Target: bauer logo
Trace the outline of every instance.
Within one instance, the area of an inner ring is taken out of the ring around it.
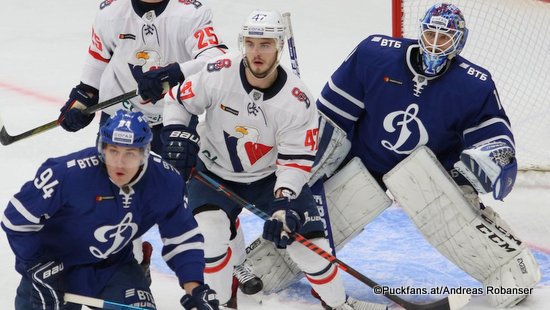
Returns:
[[[126,131],[120,131],[116,130],[113,132],[113,136],[112,141],[116,143],[127,144],[132,144],[134,139],[134,133]]]

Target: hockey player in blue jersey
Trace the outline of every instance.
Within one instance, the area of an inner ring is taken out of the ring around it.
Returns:
[[[430,242],[442,253],[485,286],[533,287],[540,278],[539,269],[530,251],[491,208],[480,203],[478,193],[492,193],[494,198],[502,201],[512,190],[517,170],[512,130],[490,73],[459,55],[466,43],[468,34],[464,17],[458,7],[448,4],[436,4],[428,10],[420,24],[419,40],[387,37],[383,35],[372,35],[358,45],[329,79],[317,102],[324,126],[316,170],[313,179],[331,175],[340,167],[344,167],[355,156],[374,178],[377,187],[389,190]],[[526,297],[525,293],[489,297],[492,304],[499,307],[513,306]],[[435,153],[434,167],[442,167],[443,175],[450,171],[451,182],[444,178],[437,179],[433,174],[437,169],[425,169],[425,164],[417,158],[433,158],[425,154]],[[431,204],[424,200],[432,192],[440,193],[439,199]],[[440,222],[442,209],[434,207],[443,205],[445,201],[449,202],[444,219],[448,221]],[[432,186],[426,188],[417,181],[425,173]],[[371,219],[385,209],[388,204],[382,203]],[[464,212],[471,216],[466,222],[459,222]],[[495,233],[497,237],[487,238],[488,232]],[[364,208],[374,208],[371,200]],[[450,228],[460,228],[459,233]],[[506,245],[496,242],[501,239]]]
[[[34,180],[25,183],[20,192],[12,197],[4,213],[2,225],[16,258],[16,269],[22,276],[15,300],[15,310],[44,309],[81,309],[81,305],[63,302],[64,292],[99,298],[146,309],[157,309],[143,270],[132,255],[132,241],[157,224],[163,240],[163,258],[177,276],[182,287],[187,292],[181,301],[183,308],[218,309],[218,302],[213,291],[203,281],[204,260],[203,243],[204,239],[191,212],[184,207],[184,185],[181,177],[173,167],[149,152],[152,135],[150,128],[141,112],[132,113],[120,110],[105,122],[101,128],[97,145],[62,157],[48,159],[39,169]]]

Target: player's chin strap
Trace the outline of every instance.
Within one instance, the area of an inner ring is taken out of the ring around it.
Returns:
[[[295,233],[291,236],[298,242],[306,247],[313,252],[317,254],[338,267],[358,280],[372,288],[381,286],[379,284],[367,277],[326,251],[317,246],[299,233]],[[194,170],[192,177],[228,198],[234,202],[245,208],[261,218],[265,220],[269,218],[267,214],[260,210],[254,205],[248,202],[226,187],[204,173],[200,171]],[[450,295],[438,301],[426,304],[416,304],[403,299],[401,297],[384,292],[383,295],[392,301],[409,310],[449,310],[460,309],[464,304],[463,300],[454,295]]]
[[[29,130],[17,135],[9,135],[1,119],[0,120],[0,143],[3,145],[7,145],[32,136],[41,133],[59,126],[59,120],[52,121]],[[81,111],[86,114],[91,114],[106,108],[125,101],[137,96],[138,95],[136,89],[131,91],[123,94],[105,101],[89,107]]]

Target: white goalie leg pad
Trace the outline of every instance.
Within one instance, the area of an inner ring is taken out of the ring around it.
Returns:
[[[384,182],[397,201],[430,243],[441,253],[467,273],[487,286],[502,287],[513,289],[534,287],[540,279],[540,270],[529,249],[489,207],[482,211],[472,204],[473,199],[466,199],[461,191],[437,160],[434,154],[427,147],[421,147],[400,163],[384,176]],[[511,305],[526,297],[526,294],[490,296],[490,301],[500,307]]]
[[[329,215],[331,228],[333,236],[333,240],[337,250],[340,249],[363,230],[365,226],[392,204],[392,201],[364,166],[359,158],[355,157],[333,176],[324,183],[325,196]]]
[[[342,304],[346,301],[346,296],[343,283],[338,269],[335,265],[330,263],[318,254],[314,252],[297,242],[293,242],[287,249],[288,253],[295,263],[299,266],[302,271],[308,273],[307,278],[310,284],[319,295],[323,301],[332,307],[336,307]],[[331,249],[327,238],[315,238],[310,241],[319,247],[330,253]]]
[[[363,230],[366,225],[382,212],[390,206],[392,202],[361,162],[359,158],[353,158],[349,163],[324,183],[325,196],[329,215],[334,244],[336,249],[340,249]],[[277,292],[287,287],[300,279],[303,275],[285,251],[278,250],[272,243],[258,237],[247,249],[247,261],[253,269],[255,274],[263,280],[265,293]],[[322,199],[320,196],[315,199]]]
[[[246,248],[247,258],[247,262],[253,270],[255,275],[261,278],[263,285],[263,291],[267,294],[279,292],[303,277],[303,273],[297,265],[291,259],[286,250],[277,249],[273,242],[264,239],[260,237],[255,240]]]

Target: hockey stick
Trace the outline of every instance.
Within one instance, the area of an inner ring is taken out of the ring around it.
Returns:
[[[17,135],[9,135],[1,119],[0,120],[0,143],[3,145],[7,145],[37,134],[44,132],[55,127],[59,126],[59,121],[55,120],[29,130]],[[82,112],[86,114],[91,114],[106,108],[130,99],[138,95],[136,89],[118,96],[89,107],[85,108]]]
[[[298,233],[293,233],[295,240],[331,263],[332,263],[358,280],[372,288],[381,288],[376,290],[381,293],[386,297],[397,304],[408,310],[453,310],[461,308],[465,304],[462,297],[454,295],[450,295],[440,300],[426,304],[418,304],[407,301],[396,295],[390,294],[382,290],[381,285],[370,279],[323,249],[318,247],[309,240]],[[269,216],[254,205],[248,202],[229,189],[201,171],[194,170],[193,175],[197,180],[232,200],[261,218],[265,220],[269,219]]]
[[[117,303],[108,301],[100,299],[74,294],[69,293],[65,293],[64,298],[65,302],[69,302],[73,303],[87,306],[101,309],[114,310],[146,310],[148,309]]]
[[[287,42],[289,51],[291,66],[294,73],[299,77],[300,77],[299,67],[294,39],[290,16],[291,16],[290,12],[286,12],[282,14],[286,27],[285,33],[287,38]]]

